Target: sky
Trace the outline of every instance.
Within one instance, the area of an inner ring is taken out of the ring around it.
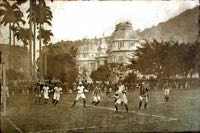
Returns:
[[[54,35],[51,39],[51,44],[62,40],[66,41],[67,40],[76,40],[84,38],[91,38],[98,37],[107,36],[111,35],[114,30],[116,24],[123,21],[129,21],[133,24],[133,29],[142,31],[143,30],[150,27],[155,26],[161,22],[167,21],[169,19],[179,14],[188,9],[191,9],[199,5],[198,0],[184,0],[162,1],[154,1],[150,0],[146,1],[142,1],[136,0],[138,1],[61,1],[47,2],[47,5],[51,7],[53,14],[52,27],[44,26],[48,29],[51,29]],[[8,27],[3,27],[3,29],[1,25],[0,43],[8,43]],[[28,2],[20,6],[25,15],[25,13],[29,5]]]

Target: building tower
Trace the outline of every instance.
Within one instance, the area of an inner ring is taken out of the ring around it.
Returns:
[[[130,22],[126,21],[127,22],[122,22],[116,25],[115,31],[113,33],[111,37],[111,43],[109,44],[108,51],[109,56],[108,57],[108,63],[119,63],[125,65],[130,64],[129,57],[131,57],[131,55],[133,51],[136,47],[136,46],[138,39],[132,37],[133,30],[132,29],[132,24]]]

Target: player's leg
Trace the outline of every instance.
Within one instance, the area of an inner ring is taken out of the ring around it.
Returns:
[[[57,99],[57,94],[54,99],[54,105],[56,105]]]
[[[44,104],[47,104],[47,97],[45,93],[43,94],[44,98]]]
[[[60,94],[57,94],[55,105],[57,105],[59,101],[60,97]]]
[[[92,105],[96,105],[95,104],[97,100],[96,96],[93,96]]]
[[[165,97],[167,103],[169,100],[169,95],[167,95]]]
[[[115,107],[116,111],[114,112],[118,113],[118,105],[122,104],[121,103],[121,99],[117,99],[115,103]]]
[[[100,100],[98,100],[95,104],[96,107],[100,102]]]
[[[48,103],[49,97],[47,93],[46,101],[46,105]]]
[[[128,105],[126,104],[123,105],[125,106],[127,112],[128,114]]]
[[[39,95],[35,94],[35,104],[37,104],[38,100],[38,96]]]
[[[56,104],[60,101],[58,100],[56,100],[55,105],[58,105]]]
[[[86,103],[86,99],[84,97],[83,99],[83,107],[85,108]]]
[[[141,95],[139,98],[139,108],[137,109],[140,109],[142,105],[143,97]]]
[[[55,99],[52,99],[52,104],[56,103],[55,102]]]
[[[44,104],[47,104],[47,99],[45,97],[44,102]]]
[[[123,102],[127,112],[128,114],[128,101],[126,97],[125,97]]]
[[[92,101],[92,105],[93,105],[97,102],[94,101]]]
[[[97,96],[97,103],[96,101],[95,106],[97,106],[100,102],[100,96]]]
[[[71,107],[74,107],[76,103],[80,98],[80,94],[77,94],[77,95]]]
[[[167,101],[169,101],[169,88],[167,91]]]
[[[81,99],[82,97],[83,101],[83,106],[85,109],[86,105],[85,107],[86,103],[86,98],[84,94],[82,93],[80,96]]]
[[[55,93],[54,92],[52,104],[53,103],[55,106],[56,98],[57,97]]]
[[[38,95],[38,101],[40,105],[41,99],[41,94]]]
[[[74,107],[76,103],[76,101],[75,99],[71,107]]]
[[[115,110],[116,108],[115,112],[118,113],[118,104],[116,102],[115,106]]]
[[[145,102],[144,107],[147,111],[148,98],[146,97],[145,97]]]

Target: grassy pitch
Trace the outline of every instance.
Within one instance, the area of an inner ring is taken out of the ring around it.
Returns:
[[[87,101],[86,104],[86,108],[83,108],[83,103],[81,100],[76,104],[74,108],[70,108],[72,103],[75,98],[76,94],[63,94],[60,101],[56,107],[51,102],[49,99],[48,104],[35,104],[33,96],[27,95],[18,95],[10,98],[10,102],[7,109],[7,116],[2,118],[1,128],[3,133],[12,133],[16,132],[31,133],[29,132],[38,133],[45,133],[50,132],[54,133],[73,132],[92,132],[90,133],[99,132],[163,132],[196,131],[200,131],[200,88],[194,88],[196,89],[178,90],[172,90],[170,96],[170,100],[166,103],[164,100],[163,91],[150,91],[148,108],[146,111],[142,106],[142,110],[138,110],[138,100],[139,98],[138,93],[136,90],[132,92],[128,92],[129,108],[129,113],[126,113],[124,106],[119,105],[119,113],[115,114],[114,103],[114,99],[107,97],[104,93],[99,105],[96,107],[91,105],[92,96],[90,92],[86,94]]]

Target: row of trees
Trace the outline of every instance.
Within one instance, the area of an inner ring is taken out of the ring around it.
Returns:
[[[166,42],[159,42],[155,40],[151,41],[147,41],[144,43],[133,52],[130,65],[126,66],[122,64],[115,64],[117,63],[108,64],[99,67],[96,71],[92,72],[91,77],[93,80],[102,81],[114,81],[115,78],[118,77],[118,79],[129,84],[134,82],[139,79],[137,77],[143,76],[154,77],[158,82],[162,82],[167,79],[188,78],[188,76],[193,77],[191,76],[197,73],[200,74],[200,42],[197,41],[193,43],[188,43]]]
[[[20,9],[20,5],[26,2],[26,0],[20,1],[22,0],[17,0],[17,2],[9,2],[5,0],[5,1],[0,4],[0,12],[1,22],[4,26],[8,26],[9,30],[9,45],[13,44],[15,48],[15,41],[16,39],[20,41],[24,44],[24,48],[25,47],[29,46],[29,55],[28,53],[29,61],[28,63],[29,65],[30,78],[35,77],[36,71],[36,55],[36,41],[38,38],[39,44],[39,55],[41,55],[42,42],[46,45],[50,42],[50,37],[54,35],[53,34],[50,30],[44,29],[44,26],[47,25],[51,26],[51,21],[53,17],[51,12],[50,7],[47,6],[44,0],[38,0],[38,2],[35,0],[31,0],[29,1],[30,5],[29,9],[25,12],[28,14],[27,20],[28,20],[29,27],[25,27],[26,25],[25,26],[26,21],[23,19],[24,15],[22,11]],[[42,62],[41,57],[40,60],[40,67],[41,69]],[[15,66],[15,55],[14,57],[14,68]],[[9,55],[9,63],[10,64],[11,60]],[[32,53],[33,55],[33,64],[32,61]],[[38,30],[38,33],[35,32]],[[32,73],[32,69],[33,71],[33,76]],[[10,69],[10,65],[9,65],[9,69]]]
[[[196,73],[200,73],[200,42],[190,43],[165,42],[159,42],[155,40],[151,41],[146,41],[146,43],[142,44],[143,45],[133,52],[133,57],[131,60],[131,65],[128,66],[128,68],[135,72],[139,73],[143,75],[154,75],[159,79],[164,79],[182,77],[186,77],[189,75],[193,76],[192,75]]]

